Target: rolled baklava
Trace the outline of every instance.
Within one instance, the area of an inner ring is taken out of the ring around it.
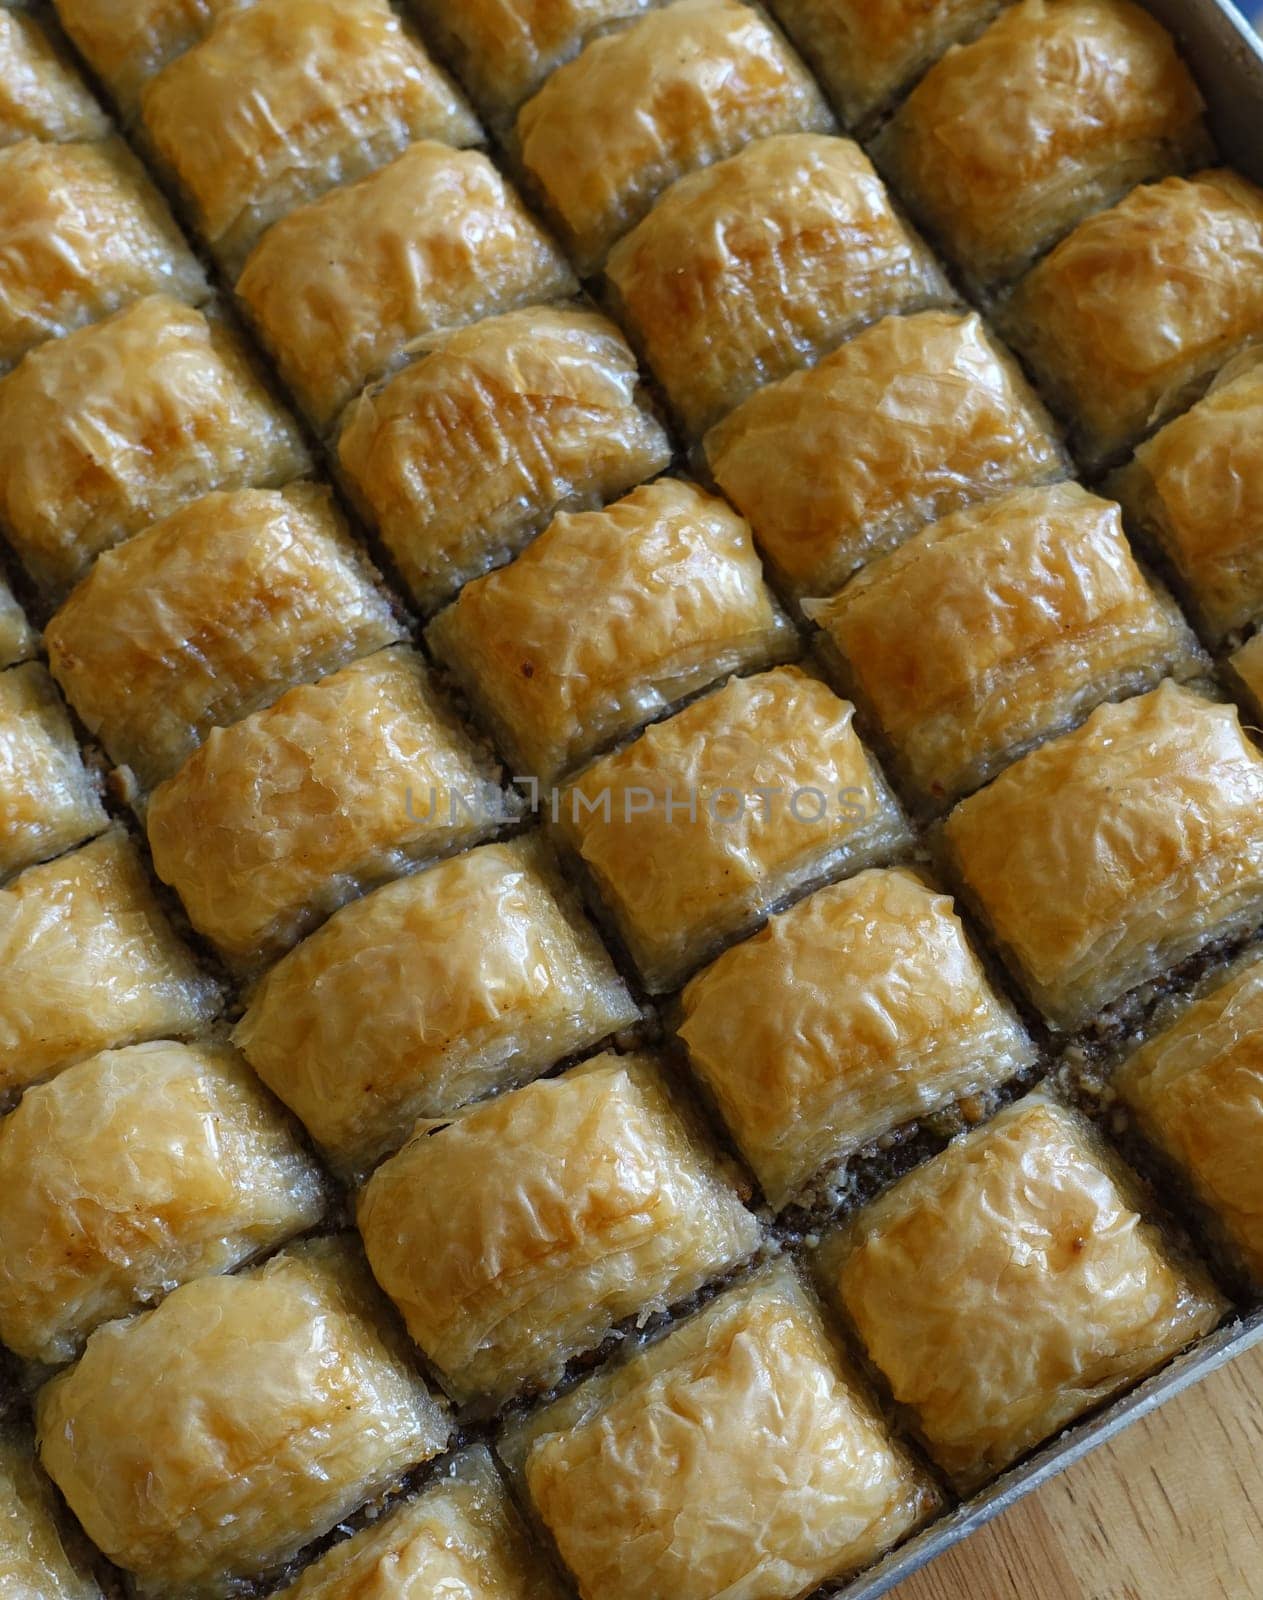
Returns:
[[[236,289],[285,379],[315,427],[325,429],[365,383],[399,361],[416,338],[526,304],[565,297],[578,287],[563,257],[484,154],[420,140],[379,171],[290,214],[267,232],[246,263]]]
[[[227,728],[215,728],[183,766],[153,792],[145,818],[156,873],[177,891],[193,924],[235,965],[254,967],[284,951],[345,901],[427,859],[478,841],[502,825],[509,811],[497,783],[499,767],[438,698],[420,657],[403,645],[366,657],[311,685],[293,687],[274,704]]]
[[[751,523],[756,541],[784,586],[794,594],[825,594],[839,587],[857,568],[941,516],[1025,484],[1064,477],[1068,463],[1049,417],[1010,356],[992,339],[978,314],[933,310],[882,319],[806,372],[796,373],[755,393],[705,436],[706,459],[719,487]]]
[[[500,1446],[519,1472],[530,1501],[589,1600],[710,1600],[721,1594],[760,1596],[762,1600],[796,1600],[826,1580],[841,1578],[868,1564],[935,1511],[940,1499],[927,1474],[893,1441],[870,1398],[790,1265],[781,1262],[718,1299],[658,1342],[640,1348],[519,1425]]]
[[[445,1447],[448,1421],[409,1361],[356,1246],[342,1238],[307,1242],[244,1274],[201,1279],[178,1288],[157,1309],[97,1329],[78,1364],[44,1386],[37,1399],[37,1424],[42,1462],[91,1537],[132,1578],[141,1594],[218,1598],[239,1591],[239,1581],[278,1565]]]
[[[0,882],[29,866],[51,858],[102,832],[108,823],[96,785],[87,772],[67,712],[45,668],[37,662],[29,662],[0,673]]]
[[[1077,722],[1098,703],[1151,688],[1165,676],[1191,677],[1210,670],[1173,601],[1154,592],[1130,555],[1118,507],[1069,482],[1045,488],[1024,489],[948,516],[865,568],[833,599],[804,605],[839,653],[842,681],[871,714],[891,750],[893,763],[923,804],[932,810],[981,785],[1025,750]]]
[[[664,479],[634,492],[604,511],[562,515],[508,567],[472,581],[427,630],[427,641],[458,679],[520,773],[550,781],[619,736],[627,735],[675,703],[735,671],[761,666],[796,653],[798,637],[766,586],[747,524],[721,501],[684,480]]]
[[[895,1400],[910,1411],[934,1459],[965,1494],[1090,1409],[1135,1382],[1214,1327],[1227,1307],[1204,1274],[1175,1257],[1158,1229],[1140,1213],[1127,1174],[1077,1117],[1039,1093],[1015,1104],[897,1183],[826,1243],[820,1260],[823,1279],[857,1329],[868,1355],[887,1380]]]
[[[37,1463],[33,1440],[24,1426],[12,1423],[0,1426],[0,1570],[12,1600],[102,1600],[102,1591],[94,1577],[82,1541],[67,1529],[51,1485]]]
[[[0,668],[12,666],[33,656],[38,649],[38,635],[26,616],[5,577],[0,572]]]
[[[817,359],[861,327],[891,312],[916,310],[952,299],[948,285],[927,249],[900,219],[870,162],[857,143],[816,134],[791,134],[765,139],[701,172],[680,179],[610,255],[605,272],[621,317],[662,385],[686,433],[695,438],[757,388]]]
[[[1229,668],[1249,698],[1252,725],[1256,734],[1262,731],[1257,724],[1263,720],[1263,634],[1257,634],[1230,658]]]
[[[739,0],[675,0],[623,28],[592,40],[574,61],[558,69],[517,116],[514,140],[518,160],[544,200],[582,274],[598,269],[611,246],[647,214],[654,201],[673,181],[770,135],[832,129],[832,118],[811,76],[763,14]]]
[[[135,113],[143,86],[168,63],[204,37],[219,15],[235,7],[239,0],[55,0],[59,20],[88,63],[128,114]]]
[[[853,728],[853,708],[824,684],[790,667],[731,683],[650,730],[626,748],[593,763],[558,798],[557,823],[593,879],[602,908],[617,929],[647,987],[656,993],[675,987],[694,967],[754,925],[776,902],[813,882],[888,859],[911,842],[902,813]]]
[[[109,120],[81,79],[36,19],[0,7],[0,147],[28,138],[50,141],[102,139],[109,130]]]
[[[481,130],[459,92],[405,28],[386,0],[254,0],[249,4],[221,8],[208,36],[153,77],[141,97],[145,135],[165,168],[174,175],[192,205],[201,232],[218,258],[234,273],[263,230],[291,210],[338,185],[363,176],[399,155],[413,139],[437,139],[459,147],[479,142]]]
[[[271,970],[258,987],[233,1037],[264,1081],[294,1110],[340,1173],[361,1171],[405,1141],[418,1119],[447,1117],[468,1102],[530,1079],[638,1021],[641,1015],[536,835],[506,843],[487,844],[373,892],[342,910]]]
[[[502,1401],[524,1385],[543,1387],[558,1381],[569,1360],[593,1348],[625,1317],[643,1317],[686,1298],[751,1255],[762,1241],[756,1218],[741,1204],[734,1171],[705,1143],[653,1058],[603,1055],[555,1079],[540,1081],[459,1113],[446,1123],[421,1122],[409,1144],[376,1171],[358,1200],[357,1220],[376,1279],[401,1311],[408,1329],[456,1399]]]
[[[1029,754],[955,809],[943,828],[950,860],[1030,996],[1054,1025],[1071,1029],[1217,938],[1239,934],[1263,921],[1263,755],[1245,738],[1235,708],[1213,703],[1168,681],[1141,698],[1100,707],[1076,730]]]
[[[31,1089],[0,1127],[0,1338],[21,1357],[52,1364],[71,1359],[90,1332],[108,1319],[127,1315],[185,1281],[230,1269],[319,1222],[324,1206],[324,1184],[282,1110],[259,1084],[241,1057],[228,1046],[161,1041],[105,1052],[67,1069],[51,1082]]]
[[[596,509],[665,469],[673,455],[666,433],[642,400],[635,358],[615,325],[591,310],[575,307],[530,307],[421,341],[418,359],[383,385],[369,390],[349,408],[338,442],[338,460],[348,488],[367,521],[375,525],[418,605],[429,613],[451,599],[466,581],[510,560],[562,509]]]
[[[96,555],[211,490],[282,484],[303,474],[311,464],[293,423],[264,388],[235,332],[220,318],[155,294],[104,321],[33,350],[0,384],[0,524],[35,581],[52,590],[65,590],[82,575]]]
[[[51,669],[81,719],[118,765],[130,767],[145,788],[173,774],[214,727],[228,725],[271,702],[290,686],[315,679],[405,637],[405,630],[324,487],[302,482],[283,489],[211,492],[122,545],[103,553],[44,631]]]
[[[977,1101],[1035,1062],[1034,1048],[1008,1005],[996,994],[960,923],[951,899],[916,873],[901,868],[869,870],[808,897],[692,979],[682,995],[680,1032],[692,1066],[705,1084],[773,1206],[780,1208],[865,1145],[954,1101]]]

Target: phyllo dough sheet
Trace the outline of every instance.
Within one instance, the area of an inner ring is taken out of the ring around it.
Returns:
[[[12,1600],[102,1600],[102,1592],[92,1574],[81,1543],[68,1528],[51,1485],[37,1462],[33,1438],[22,1424],[0,1424],[0,1569]]]

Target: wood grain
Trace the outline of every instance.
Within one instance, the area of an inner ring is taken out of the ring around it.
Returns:
[[[892,1600],[1263,1600],[1263,1348],[1255,1348],[1143,1420],[894,1590]]]

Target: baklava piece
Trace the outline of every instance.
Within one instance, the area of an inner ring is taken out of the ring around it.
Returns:
[[[365,1600],[444,1600],[564,1600],[565,1591],[530,1539],[485,1446],[477,1445],[464,1452],[424,1491],[328,1551],[276,1595],[276,1600],[345,1600],[356,1595]]]
[[[486,117],[503,125],[523,100],[543,83],[557,67],[577,54],[589,37],[648,10],[661,0],[461,0],[456,6],[449,0],[411,0],[411,9],[422,19],[426,36],[439,42]]]
[[[686,432],[694,438],[759,387],[812,362],[860,328],[891,312],[908,312],[951,300],[951,291],[927,249],[895,213],[889,195],[860,147],[848,140],[813,134],[789,134],[761,140],[741,153],[675,182],[649,214],[610,254],[606,275],[624,320],[662,384]]]
[[[455,1399],[502,1401],[524,1386],[539,1389],[558,1382],[569,1360],[597,1347],[617,1323],[679,1303],[753,1254],[762,1240],[759,1225],[738,1196],[737,1173],[708,1147],[691,1114],[674,1099],[660,1065],[650,1057],[606,1054],[557,1078],[542,1080],[461,1112],[446,1123],[421,1122],[405,1147],[375,1172],[358,1201],[358,1222],[374,1274]]]
[[[208,36],[156,76],[145,89],[142,103],[145,131],[159,159],[176,177],[191,202],[203,234],[218,258],[234,272],[263,231],[287,212],[394,159],[415,139],[436,139],[459,147],[479,142],[482,131],[457,90],[410,35],[386,0],[256,0],[222,11]]]
[[[203,38],[220,14],[236,7],[241,0],[55,0],[59,20],[80,52],[129,115],[136,111],[143,86],[168,63]]]
[[[854,1323],[870,1358],[886,1378],[896,1401],[910,1410],[932,1457],[966,1494],[1092,1408],[1139,1380],[1215,1327],[1226,1306],[1207,1279],[1175,1258],[1157,1228],[1137,1212],[1131,1177],[1078,1117],[1037,1093],[1013,1105],[896,1184],[825,1245],[819,1263],[828,1288]]]
[[[0,572],[0,668],[5,668],[30,658],[38,652],[39,636],[27,618],[4,576]]]
[[[405,631],[325,488],[303,482],[281,490],[211,492],[101,557],[45,629],[51,669],[79,716],[117,764],[130,767],[145,788],[173,774],[214,727],[230,724],[268,704],[287,688],[321,676],[404,637]]]
[[[91,1574],[89,1564],[74,1537],[67,1535],[52,1487],[37,1463],[33,1440],[24,1426],[10,1424],[0,1426],[0,1568],[10,1600],[102,1600],[102,1591]]]
[[[1167,30],[1130,0],[1023,0],[1000,15],[975,43],[952,50],[925,75],[873,146],[876,162],[915,217],[976,288],[984,289],[1015,277],[1084,218],[1121,198],[1137,184],[1193,168],[1213,158],[1200,95]]]
[[[821,79],[847,125],[866,124],[952,45],[976,34],[1001,8],[1005,0],[773,0],[772,9]]]
[[[0,673],[0,880],[70,849],[104,830],[108,821],[95,784],[87,773],[70,721],[52,680],[42,665],[31,662]]]
[[[591,875],[602,902],[650,991],[668,991],[725,943],[749,930],[777,901],[814,881],[886,860],[911,841],[901,813],[853,729],[853,708],[822,683],[792,667],[733,682],[652,728],[629,746],[595,762],[558,799],[558,822]]]
[[[540,307],[511,312],[423,341],[421,357],[385,384],[367,392],[350,408],[337,447],[347,487],[366,520],[375,525],[421,609],[430,613],[454,596],[466,581],[514,557],[560,509],[595,509],[664,470],[673,455],[668,437],[640,397],[636,360],[619,330],[605,318],[582,307]]]
[[[1258,1159],[1263,1130],[1263,964],[1256,954],[1201,999],[1181,1008],[1178,1017],[1123,1062],[1113,1086],[1149,1140],[1174,1164],[1217,1222],[1254,1283],[1263,1282],[1263,1170]]]
[[[381,171],[330,194],[276,223],[251,253],[236,290],[313,425],[325,429],[363,386],[399,360],[418,337],[523,305],[565,297],[578,287],[564,258],[485,155],[421,140]]]
[[[757,542],[787,589],[799,595],[837,590],[855,569],[939,517],[1014,488],[1064,477],[1068,463],[1049,418],[1010,356],[991,338],[978,314],[933,310],[883,319],[810,369],[759,390],[706,435],[705,450],[711,472],[724,493],[751,523]]]
[[[532,1078],[639,1021],[640,1013],[536,836],[485,845],[374,892],[342,910],[267,973],[233,1037],[260,1076],[295,1112],[340,1172],[357,1172],[402,1144],[418,1119],[447,1117],[466,1103]]]
[[[149,294],[164,293],[195,304],[210,294],[205,276],[185,244],[165,203],[121,141],[51,144],[27,140],[0,151],[0,235],[5,243],[0,259],[0,372],[17,361],[28,349],[96,321]]]
[[[1252,716],[1263,721],[1263,632],[1256,635],[1230,658],[1229,668],[1237,683],[1245,692],[1251,703]],[[1256,726],[1254,732],[1263,732]]]
[[[496,783],[498,768],[488,753],[474,743],[436,693],[420,656],[402,645],[362,659],[313,684],[294,687],[272,705],[227,728],[215,728],[179,771],[153,791],[145,821],[156,872],[179,893],[192,922],[234,966],[251,967],[276,956],[349,899],[427,859],[478,841],[504,822],[508,803]]]
[[[871,1399],[790,1266],[782,1262],[729,1292],[658,1342],[643,1347],[516,1427],[500,1449],[520,1472],[534,1510],[550,1532],[587,1600],[709,1600],[720,1594],[791,1600],[864,1567],[938,1510],[939,1498],[928,1477],[892,1439]]]
[[[28,869],[0,894],[0,1099],[101,1050],[161,1036],[195,1034],[216,1014],[219,996],[170,926],[157,903],[134,846],[117,828],[69,855]]]
[[[779,1209],[872,1141],[951,1103],[985,1095],[1034,1063],[1034,1048],[1008,1006],[997,996],[968,941],[950,898],[907,869],[871,870],[812,895],[696,976],[684,990],[680,1030],[692,1066],[702,1079],[773,1206]]]
[[[978,787],[1027,749],[1074,724],[1100,702],[1151,688],[1166,675],[1190,677],[1210,670],[1173,601],[1156,593],[1136,565],[1123,532],[1119,507],[1069,483],[1025,489],[943,518],[864,569],[833,599],[805,604],[839,654],[843,685],[868,709],[892,752],[892,763],[927,809],[935,809]]]
[[[1199,624],[1215,642],[1263,618],[1263,346],[1255,346],[1233,359],[1216,378],[1206,397],[1139,447],[1134,458],[1109,484],[1139,528],[1159,547],[1175,572]]]
[[[655,200],[674,180],[773,134],[830,130],[833,120],[810,75],[764,16],[739,0],[677,0],[618,31],[593,40],[576,60],[560,68],[521,110],[514,130],[517,157],[544,200],[582,274],[597,270],[611,246],[645,216]]]
[[[153,1311],[97,1329],[78,1364],[43,1387],[36,1404],[42,1462],[95,1543],[134,1579],[141,1593],[222,1596],[285,1560],[445,1447],[447,1420],[413,1368],[355,1245],[346,1237],[298,1245],[247,1274],[206,1278],[181,1286]]]
[[[1137,189],[1117,206],[1081,224],[1019,283],[1005,309],[1001,326],[1026,360],[1053,407],[1072,424],[1072,437],[1084,463],[1095,468],[1117,458],[1155,425],[1168,419],[1195,398],[1210,376],[1245,344],[1263,335],[1263,191],[1232,171],[1216,170],[1191,179],[1173,178]]]
[[[64,1071],[53,1082],[31,1089],[0,1127],[0,1337],[18,1356],[51,1364],[71,1359],[86,1337],[101,1323],[130,1313],[185,1281],[232,1268],[319,1222],[323,1207],[322,1179],[281,1111],[237,1053],[225,1045],[186,1045],[163,1041],[103,1053]]]
[[[34,580],[52,590],[66,589],[81,576],[96,555],[211,490],[279,484],[302,475],[311,464],[294,425],[263,386],[236,335],[223,321],[161,295],[148,297],[104,322],[33,350],[0,385],[0,523]]]
[[[81,79],[35,19],[0,8],[0,147],[28,138],[50,141],[102,139],[109,130],[109,121]]]
[[[429,626],[426,639],[457,676],[520,772],[549,781],[618,737],[630,733],[673,704],[733,672],[795,654],[798,638],[766,586],[747,524],[721,501],[687,482],[665,479],[636,491],[604,511],[562,515],[509,566],[469,583],[456,601]]]
[[[1029,754],[952,812],[943,829],[952,864],[1032,999],[1055,1026],[1072,1030],[1134,988],[1150,981],[1215,939],[1237,935],[1263,920],[1263,756],[1246,740],[1234,707],[1216,704],[1168,681],[1141,698],[1097,708],[1082,727]]]

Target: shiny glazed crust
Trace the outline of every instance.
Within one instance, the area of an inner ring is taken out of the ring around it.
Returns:
[[[56,689],[43,665],[31,662],[0,673],[0,882],[36,862],[47,860],[103,831],[108,822],[95,784],[87,774],[72,726]]]
[[[36,19],[0,8],[0,147],[28,138],[50,141],[101,139],[109,129],[109,120],[64,56],[53,44]]]

